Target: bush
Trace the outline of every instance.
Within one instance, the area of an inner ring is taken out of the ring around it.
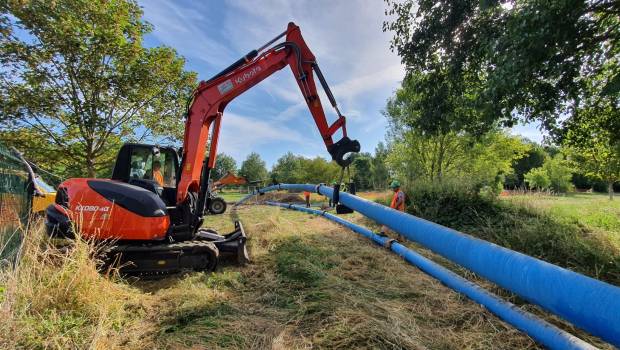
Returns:
[[[487,215],[495,215],[497,208],[495,204],[496,200],[493,196],[481,195],[477,186],[455,182],[447,181],[441,182],[420,182],[416,183],[410,188],[405,190],[412,203],[406,210],[411,214],[430,219],[443,225],[451,227],[459,227],[475,225],[476,221],[475,213],[487,213]]]
[[[530,188],[534,189],[543,190],[548,189],[551,185],[551,181],[547,173],[544,168],[540,167],[541,168],[536,168],[531,170],[527,173],[526,173],[524,177],[526,182]]]
[[[554,191],[559,192],[566,192],[573,189],[572,181],[572,170],[568,163],[561,154],[556,154],[553,158],[547,159],[543,165],[543,168],[547,173],[551,182],[551,187]]]

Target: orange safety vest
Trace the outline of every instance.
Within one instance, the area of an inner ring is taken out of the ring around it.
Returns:
[[[391,202],[390,207],[400,211],[405,211],[405,202],[404,197],[401,203],[398,206],[396,205],[399,194],[401,192],[399,188],[394,194]]]
[[[164,180],[163,177],[161,173],[161,171],[153,171],[153,179],[161,186],[165,185],[164,184]]]
[[[304,191],[303,193],[306,198],[310,197],[310,195],[311,193],[307,191]]]

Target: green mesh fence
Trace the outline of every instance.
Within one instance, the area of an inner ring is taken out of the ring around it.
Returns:
[[[17,257],[24,235],[30,215],[33,188],[29,178],[28,172],[23,162],[12,152],[7,148],[0,144],[0,266],[14,262]]]

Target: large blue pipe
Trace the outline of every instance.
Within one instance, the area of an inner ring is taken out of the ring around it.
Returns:
[[[266,204],[300,211],[323,216],[327,219],[338,223],[370,239],[380,246],[387,247],[410,263],[429,275],[437,279],[450,288],[465,295],[474,301],[484,306],[491,312],[518,329],[524,332],[540,343],[551,349],[595,349],[595,347],[572,335],[525,311],[489,292],[473,282],[469,281],[400,244],[396,242],[390,242],[390,238],[378,236],[366,228],[359,226],[327,212],[290,204],[271,202],[266,202]]]
[[[620,288],[494,244],[390,208],[346,193],[340,192],[340,203],[345,205],[371,219],[390,228],[411,240],[417,242],[438,254],[464,267],[531,302],[559,316],[594,335],[598,336],[620,348]],[[277,190],[314,191],[331,198],[333,194],[333,189],[324,185],[294,184],[281,184],[260,189],[260,193]]]

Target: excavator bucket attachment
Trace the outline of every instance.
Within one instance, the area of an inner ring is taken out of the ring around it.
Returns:
[[[223,235],[218,234],[215,230],[209,229],[200,229],[197,234],[197,239],[211,242],[217,247],[222,256],[226,256],[234,258],[239,265],[244,265],[250,261],[246,246],[247,237],[244,230],[243,226],[240,221],[235,221],[235,230],[229,234]]]

